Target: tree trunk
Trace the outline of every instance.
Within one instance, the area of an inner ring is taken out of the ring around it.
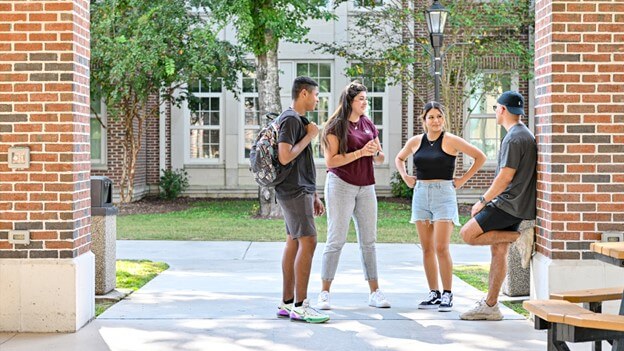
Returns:
[[[264,116],[267,112],[282,113],[282,108],[280,99],[279,84],[278,57],[277,59],[278,44],[275,44],[266,54],[258,55],[256,61],[256,73],[258,89],[259,103],[258,109],[260,116]],[[269,218],[282,217],[281,208],[277,203],[275,197],[275,189],[260,186],[259,193],[260,208],[259,215],[264,218]],[[270,35],[267,33],[267,42],[270,42]]]

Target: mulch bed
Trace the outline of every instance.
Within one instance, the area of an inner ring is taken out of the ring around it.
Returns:
[[[135,214],[146,214],[165,213],[185,210],[191,207],[194,203],[202,201],[204,202],[210,200],[199,198],[194,198],[182,197],[172,200],[166,200],[155,197],[147,197],[135,202],[118,205],[120,216]]]

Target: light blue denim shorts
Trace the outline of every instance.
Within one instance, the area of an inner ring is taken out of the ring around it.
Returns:
[[[457,198],[455,189],[451,180],[442,180],[444,181],[429,182],[417,181],[414,190],[412,202],[412,211],[410,223],[414,223],[417,221],[429,221],[433,222],[443,220],[451,220],[456,226],[460,225],[459,220]]]

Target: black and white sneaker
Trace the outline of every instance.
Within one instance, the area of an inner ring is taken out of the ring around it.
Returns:
[[[418,309],[437,309],[439,306],[441,302],[441,295],[439,291],[435,290],[431,290],[428,295],[426,299],[421,302],[418,306]]]
[[[449,312],[452,310],[453,304],[452,299],[453,301],[453,294],[450,292],[444,292],[441,297],[441,301],[438,310],[440,312]]]

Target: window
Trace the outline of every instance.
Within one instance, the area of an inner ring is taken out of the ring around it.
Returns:
[[[242,80],[242,99],[241,99],[243,115],[244,135],[244,157],[242,158],[248,159],[250,154],[251,147],[260,129],[269,122],[263,113],[262,115],[259,110],[257,83],[256,77],[254,72],[244,72]]]
[[[505,137],[506,131],[502,126],[498,126],[496,122],[496,115],[494,109],[496,102],[496,98],[504,91],[515,89],[517,85],[517,78],[510,73],[492,72],[485,72],[478,75],[472,83],[472,88],[468,87],[472,93],[467,102],[467,109],[470,114],[465,126],[464,133],[465,139],[470,143],[480,149],[485,153],[487,158],[486,165],[492,166],[496,165],[501,140]]]
[[[386,85],[386,81],[382,74],[373,68],[360,64],[353,64],[349,70],[351,74],[350,81],[357,80],[367,87],[368,107],[367,114],[379,131],[379,139],[383,150],[384,144],[383,134],[385,121],[384,116],[386,115],[384,112],[387,104]]]
[[[106,167],[106,130],[103,125],[106,123],[106,107],[100,95],[96,92],[92,92],[91,100],[90,125],[90,154],[92,167],[96,169]]]
[[[297,76],[308,76],[315,80],[319,85],[319,102],[315,111],[308,112],[307,116],[309,120],[314,122],[321,128],[328,118],[329,117],[332,99],[331,90],[332,83],[331,64],[329,63],[297,63],[296,70]],[[320,140],[321,131],[318,137],[312,141],[312,145],[315,158],[322,158],[323,156]]]
[[[376,7],[383,6],[384,1],[382,0],[354,0],[354,6],[357,7]]]
[[[222,85],[220,80],[207,80],[205,81],[197,81],[189,83],[189,91],[192,95],[188,102],[190,111],[189,117],[189,155],[191,161],[219,161],[221,154],[221,113]]]

